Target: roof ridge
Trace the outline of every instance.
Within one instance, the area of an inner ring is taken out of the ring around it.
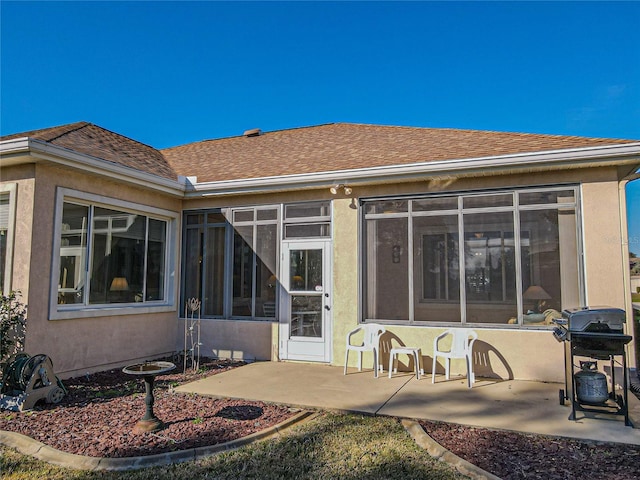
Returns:
[[[204,143],[211,142],[215,142],[227,140],[244,137],[245,135],[241,134],[239,135],[232,135],[224,137],[212,138],[194,141],[183,144],[173,146],[160,149],[161,153],[163,151],[171,150],[184,147],[191,145]],[[328,123],[313,125],[285,128],[274,130],[266,131],[262,131],[259,136],[269,135],[270,134],[282,132],[299,130],[306,129],[322,127],[328,126],[337,124],[334,122]]]
[[[67,133],[78,130],[89,124],[89,122],[82,121],[42,128],[2,135],[0,139],[5,140],[5,139],[26,138],[36,138],[46,142],[57,139]],[[48,136],[53,135],[51,138]]]
[[[6,135],[6,137],[12,137],[18,135],[29,137],[35,136],[37,138],[39,134],[44,134],[44,138],[41,138],[42,141],[49,143],[59,139],[74,132],[77,132],[88,127],[94,127],[98,129],[137,144],[154,150],[160,153],[160,150],[150,145],[130,137],[101,126],[88,121],[81,121],[59,125],[42,129],[33,130],[22,133]],[[51,136],[46,135],[47,132],[51,133],[55,132],[55,135]]]
[[[268,136],[272,134],[287,132],[293,132],[301,130],[323,128],[334,126],[341,127],[355,127],[392,129],[396,130],[401,129],[408,131],[426,131],[491,135],[489,136],[506,135],[519,137],[555,139],[584,139],[605,141],[610,140],[614,140],[635,141],[632,139],[614,138],[606,137],[594,137],[575,135],[569,135],[542,133],[519,132],[515,131],[485,130],[466,128],[413,126],[407,125],[392,125],[374,124],[358,122],[329,122],[319,124],[280,129],[268,131],[263,131],[260,136]],[[162,153],[175,150],[190,146],[225,141],[242,138],[245,135],[233,135],[224,137],[203,139],[159,149]]]
[[[93,123],[87,122],[87,126],[92,126],[117,136],[128,140],[135,143],[152,149],[160,153],[162,152],[155,147],[125,135],[114,131]]]
[[[63,136],[73,132],[78,131],[92,124],[85,121],[82,121],[73,123],[61,125],[57,127],[51,127],[51,130],[60,129],[64,130],[56,136],[51,137],[47,137],[46,142],[51,142],[62,137]]]
[[[596,137],[580,135],[524,132],[500,130],[487,130],[468,128],[446,127],[427,127],[419,126],[397,125],[370,124],[358,122],[336,122],[334,123],[325,125],[340,125],[353,126],[376,127],[395,129],[420,130],[445,131],[456,132],[461,132],[503,135],[513,135],[533,137],[560,138],[569,139],[569,138],[599,140],[615,140],[638,141],[634,139],[614,137]]]

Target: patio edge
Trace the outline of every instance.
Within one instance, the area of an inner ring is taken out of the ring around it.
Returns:
[[[311,420],[317,416],[316,412],[306,410],[296,414],[290,418],[271,427],[241,438],[220,444],[145,456],[114,458],[84,456],[60,451],[23,434],[0,430],[0,444],[14,449],[22,454],[31,456],[48,463],[76,470],[86,470],[93,471],[102,470],[117,471],[134,470],[157,466],[162,466],[189,461],[198,460],[226,451],[236,449],[254,442],[279,436],[287,429],[297,424]]]
[[[473,479],[480,480],[501,480],[501,478],[496,476],[457,456],[442,446],[426,433],[419,423],[413,420],[402,419],[401,422],[405,429],[417,444],[419,446],[425,450],[434,458],[447,463],[453,467],[460,473]]]

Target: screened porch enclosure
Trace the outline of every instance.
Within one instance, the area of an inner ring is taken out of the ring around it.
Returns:
[[[279,299],[282,283],[279,277],[281,241],[309,238],[328,238],[330,234],[330,201],[304,203],[231,208],[220,208],[201,211],[187,211],[184,215],[183,246],[183,273],[181,293],[182,305],[188,298],[197,298],[202,300],[202,316],[208,318],[246,318],[272,320],[278,317]],[[305,277],[303,281],[308,283],[313,279]]]
[[[364,315],[366,320],[429,323],[519,325],[538,324],[544,320],[544,312],[580,305],[582,288],[579,254],[577,187],[576,188],[523,190],[403,199],[376,199],[363,201]]]
[[[183,302],[190,297],[202,299],[202,315],[206,317],[234,317],[275,318],[276,314],[278,231],[278,212],[276,208],[245,210],[224,213],[220,211],[191,213],[185,214],[184,251],[184,273],[182,293]]]

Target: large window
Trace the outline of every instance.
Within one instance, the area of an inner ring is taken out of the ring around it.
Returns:
[[[364,222],[364,313],[367,320],[431,323],[449,323],[515,325],[545,325],[546,312],[580,305],[582,296],[578,255],[577,188],[522,190],[402,199],[363,200]]]
[[[184,216],[182,305],[188,298],[199,298],[202,303],[202,316],[216,318],[241,318],[276,319],[278,310],[279,276],[279,248],[281,239],[318,238],[329,238],[331,234],[331,205],[329,201],[321,201],[280,205],[231,208],[186,212]]]
[[[126,208],[118,202],[108,205],[108,199],[80,193],[76,198],[67,195],[62,197],[57,235],[57,311],[61,312],[81,309],[88,306],[112,306],[116,304],[128,304],[132,306],[151,306],[171,303],[169,262],[168,253],[172,242],[173,218],[160,215],[156,208],[150,213]]]

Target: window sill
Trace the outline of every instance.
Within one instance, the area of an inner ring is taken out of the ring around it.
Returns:
[[[58,320],[81,319],[101,317],[112,317],[132,315],[150,314],[172,312],[176,312],[176,307],[170,304],[133,306],[129,304],[120,306],[107,306],[85,307],[70,309],[59,310],[52,313],[48,319],[53,321]]]
[[[277,318],[270,317],[269,318],[263,317],[223,317],[219,316],[215,317],[207,317],[203,316],[199,318],[202,322],[216,321],[227,322],[244,322],[267,323],[279,323]],[[178,318],[183,321],[186,319],[188,320],[192,320],[191,317],[185,318],[183,314],[181,313]],[[196,316],[193,320],[198,320]]]
[[[468,328],[490,330],[521,331],[543,331],[548,332],[553,330],[554,325],[542,324],[532,324],[484,323],[464,323],[459,322],[425,321],[418,321],[412,322],[400,320],[383,320],[379,319],[375,320],[370,319],[366,319],[360,323],[378,323],[382,325],[386,325],[403,327],[426,328]]]

